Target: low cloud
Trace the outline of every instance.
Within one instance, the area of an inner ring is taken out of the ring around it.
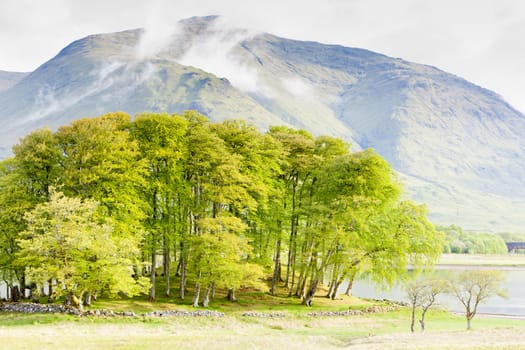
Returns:
[[[219,77],[225,77],[237,88],[246,92],[253,93],[259,93],[267,95],[270,91],[265,86],[256,69],[252,67],[247,63],[242,61],[240,57],[235,54],[235,50],[242,41],[251,39],[257,32],[243,29],[238,29],[229,22],[221,18],[217,18],[204,33],[194,39],[191,45],[177,62],[184,65],[192,66],[213,74]]]
[[[288,78],[281,78],[281,82],[285,90],[291,93],[295,97],[300,99],[304,99],[311,98],[316,96],[315,90],[313,86],[308,84],[299,78],[297,77],[290,77]]]

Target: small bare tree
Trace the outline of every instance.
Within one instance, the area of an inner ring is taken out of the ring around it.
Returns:
[[[415,332],[415,318],[416,310],[419,306],[422,311],[420,320],[419,321],[421,327],[421,331],[425,331],[425,317],[428,310],[436,303],[436,299],[439,294],[444,293],[447,289],[447,284],[445,281],[436,279],[416,279],[408,282],[405,287],[412,310],[411,311],[411,332]]]
[[[486,302],[490,297],[499,296],[505,298],[507,297],[506,291],[501,288],[501,286],[505,279],[503,274],[501,271],[493,270],[470,270],[464,272],[458,276],[457,280],[451,283],[450,288],[452,294],[456,296],[456,297],[465,308],[465,316],[467,320],[467,329],[471,330],[471,321],[477,313],[478,307],[481,303]]]

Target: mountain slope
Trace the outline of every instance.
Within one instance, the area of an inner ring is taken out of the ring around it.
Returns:
[[[457,223],[472,229],[521,230],[520,212],[525,208],[525,143],[521,137],[525,132],[525,117],[494,93],[433,67],[413,63],[361,49],[284,39],[268,34],[256,34],[226,26],[216,17],[197,17],[181,22],[180,28],[163,42],[148,42],[148,36],[141,30],[90,36],[73,43],[13,87],[0,93],[0,146],[6,151],[18,138],[36,127],[45,126],[55,128],[75,118],[98,115],[108,111],[123,110],[131,114],[147,111],[181,112],[186,109],[195,109],[215,120],[230,118],[245,118],[261,128],[281,124],[304,128],[316,134],[332,134],[350,141],[355,149],[372,147],[392,164],[404,181],[410,197],[429,204],[432,219],[441,223]]]
[[[15,72],[0,71],[0,93],[3,91],[7,90],[15,85],[20,81],[26,77],[29,73]]]

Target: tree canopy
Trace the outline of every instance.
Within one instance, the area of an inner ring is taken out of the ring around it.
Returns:
[[[0,265],[3,278],[10,284],[31,282],[56,286],[52,291],[57,295],[65,291],[82,295],[126,293],[132,295],[149,287],[149,299],[155,300],[158,274],[163,274],[166,296],[171,297],[172,278],[179,278],[178,297],[184,299],[188,291],[193,291],[193,305],[208,304],[214,297],[216,287],[227,291],[233,300],[235,289],[250,287],[266,290],[265,278],[271,279],[269,291],[273,294],[282,286],[292,295],[302,298],[305,305],[311,305],[319,284],[328,284],[330,297],[335,298],[342,280],[352,280],[358,270],[368,271],[376,280],[391,283],[397,276],[405,275],[408,263],[420,268],[435,261],[443,246],[443,237],[426,218],[426,207],[401,199],[401,185],[387,162],[371,149],[353,153],[342,139],[326,136],[314,136],[305,131],[273,126],[265,134],[243,121],[235,120],[213,123],[193,110],[179,115],[144,113],[133,118],[121,112],[77,120],[55,132],[43,128],[30,134],[14,147],[14,157],[0,162]]]

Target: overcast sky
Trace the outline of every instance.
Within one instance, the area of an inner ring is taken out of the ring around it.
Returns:
[[[0,0],[0,70],[17,71],[31,71],[55,55],[70,42],[90,34],[144,27],[157,31],[169,30],[177,20],[193,16],[219,14],[236,24],[290,38],[359,47],[416,62],[433,65],[497,92],[518,109],[525,111],[525,1],[519,0],[264,0],[81,0]]]

